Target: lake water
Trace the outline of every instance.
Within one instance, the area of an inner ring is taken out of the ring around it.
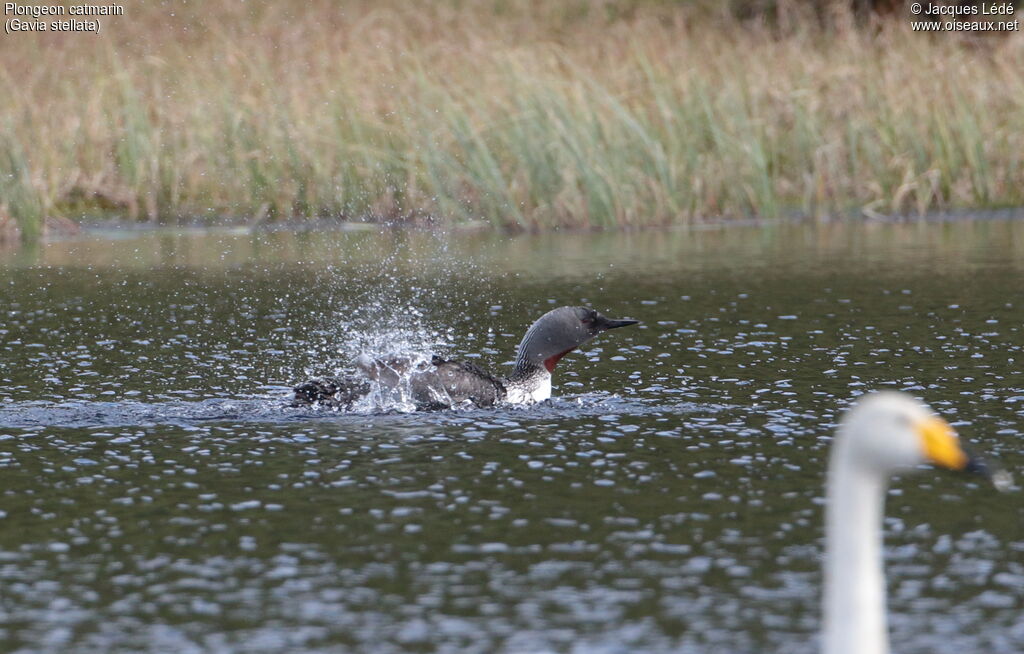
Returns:
[[[979,450],[1019,473],[1024,464],[1024,221],[967,221],[950,223],[748,227],[647,233],[522,235],[361,230],[324,233],[140,232],[101,234],[0,257],[0,652],[610,652],[811,653],[817,650],[824,465],[837,412],[856,395],[874,388],[905,388],[929,401]],[[1000,496],[978,480],[929,469],[895,480],[888,502],[886,552],[894,652],[928,654],[1024,651],[1024,509],[1019,492]],[[559,364],[553,399],[535,407],[431,414],[348,415],[288,407],[289,385],[310,375],[331,373],[361,349],[437,350],[506,373],[523,330],[542,313],[560,304],[588,304],[613,317],[642,319],[643,325],[606,334]]]

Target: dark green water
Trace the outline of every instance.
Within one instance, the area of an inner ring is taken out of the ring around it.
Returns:
[[[360,231],[323,234],[123,234],[117,240],[100,236],[0,258],[0,652],[652,652],[816,652],[823,470],[837,410],[868,388],[901,388],[927,399],[973,444],[1018,473],[1024,465],[1024,296],[1024,223],[988,221],[945,224],[754,228],[642,234],[521,236]],[[895,481],[888,504],[886,551],[894,651],[903,654],[1024,651],[1024,514],[1020,492],[1000,496],[974,479],[926,469]],[[331,372],[359,349],[397,347],[473,356],[479,364],[505,372],[524,328],[552,305],[581,303],[645,324],[607,334],[559,364],[553,400],[532,408],[422,415],[345,415],[287,408],[288,385],[309,375]]]

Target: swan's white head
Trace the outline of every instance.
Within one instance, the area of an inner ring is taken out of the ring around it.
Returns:
[[[864,396],[842,417],[832,450],[828,482],[826,518],[827,549],[825,575],[823,650],[824,654],[883,654],[889,652],[886,623],[881,548],[881,527],[886,485],[889,475],[899,470],[928,463],[947,469],[981,473],[991,478],[998,489],[1004,490],[1013,485],[1009,475],[1003,471],[992,472],[963,448],[957,435],[950,425],[921,402],[908,395],[894,392],[881,392]]]
[[[860,399],[843,417],[837,435],[836,447],[850,464],[886,474],[922,464],[930,464],[952,470],[966,470],[992,476],[987,467],[964,449],[956,432],[947,422],[930,410],[927,405],[908,395],[896,392],[877,392]]]

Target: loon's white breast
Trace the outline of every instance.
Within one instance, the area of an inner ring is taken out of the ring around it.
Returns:
[[[507,392],[505,400],[512,404],[530,404],[542,401],[551,397],[551,374],[546,370],[542,368],[525,378],[511,381],[507,383]]]

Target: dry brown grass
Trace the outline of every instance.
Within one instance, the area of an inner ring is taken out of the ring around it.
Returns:
[[[868,31],[791,29],[782,38],[710,13],[658,2],[561,3],[520,0],[457,3],[301,2],[261,3],[212,0],[167,10],[153,4],[128,5],[125,17],[105,19],[102,35],[21,34],[0,39],[0,204],[26,225],[46,215],[117,211],[136,219],[254,221],[317,216],[375,219],[480,220],[521,227],[662,225],[716,216],[923,212],[938,208],[1019,206],[1024,194],[1024,48],[1018,36],[971,48],[951,38],[911,33],[903,22]]]

